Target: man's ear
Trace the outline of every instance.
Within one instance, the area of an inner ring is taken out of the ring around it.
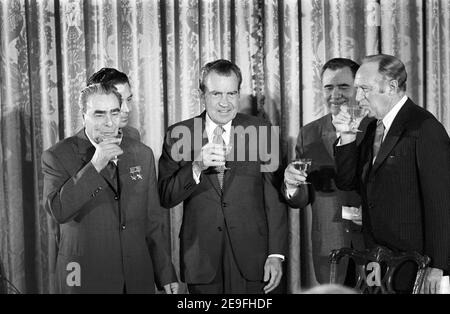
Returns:
[[[203,106],[205,106],[206,101],[205,98],[205,94],[202,90],[198,89],[197,91],[199,100],[200,100],[200,104]]]
[[[396,94],[398,91],[399,87],[398,87],[399,85],[397,80],[392,80],[389,82],[389,86],[390,94]]]

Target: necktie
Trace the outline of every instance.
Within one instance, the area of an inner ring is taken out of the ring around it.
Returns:
[[[225,145],[222,135],[224,131],[224,130],[222,126],[217,126],[214,131],[213,142],[214,144]],[[216,167],[217,175],[221,190],[223,186],[224,171],[224,167]]]
[[[385,129],[384,125],[382,122],[382,120],[378,120],[377,122],[377,126],[376,130],[375,135],[373,146],[373,162],[375,161],[381,145],[383,140],[383,137]]]
[[[117,167],[115,163],[111,161],[109,161],[106,167],[109,178],[113,184],[115,189],[117,190]]]

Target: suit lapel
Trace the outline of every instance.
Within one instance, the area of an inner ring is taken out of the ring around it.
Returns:
[[[332,123],[332,118],[331,114],[328,114],[326,118],[327,119],[322,120],[323,122],[321,125],[321,135],[323,143],[331,159],[334,159],[333,146],[337,138],[336,133],[336,132]]]
[[[129,181],[131,178],[131,171],[133,167],[140,166],[142,167],[142,165],[136,165],[134,155],[128,143],[127,138],[123,137],[121,145],[120,145],[124,153],[118,157],[119,159],[117,166],[118,166],[119,184],[119,190],[122,195],[128,195],[126,189],[130,186]]]
[[[400,138],[405,128],[405,124],[409,118],[408,108],[410,107],[410,100],[408,100],[401,109],[398,113],[393,122],[384,140],[381,145],[377,156],[372,169],[373,172],[377,171],[381,165],[395,146]]]

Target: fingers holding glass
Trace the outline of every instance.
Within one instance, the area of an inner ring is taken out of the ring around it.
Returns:
[[[311,166],[312,162],[312,159],[306,158],[299,158],[301,159],[297,159],[292,162],[292,166],[293,166],[295,170],[299,171],[302,176],[306,179],[306,178],[308,175],[307,171],[308,171]],[[311,184],[305,180],[298,180],[297,183],[297,185],[307,184]]]

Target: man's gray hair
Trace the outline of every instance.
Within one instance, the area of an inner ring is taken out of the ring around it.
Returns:
[[[381,54],[374,55],[368,56],[363,59],[363,63],[375,62],[378,63],[379,68],[378,69],[379,73],[384,76],[385,79],[396,80],[398,83],[399,90],[406,91],[407,72],[405,66],[402,61],[395,57],[391,55]]]

